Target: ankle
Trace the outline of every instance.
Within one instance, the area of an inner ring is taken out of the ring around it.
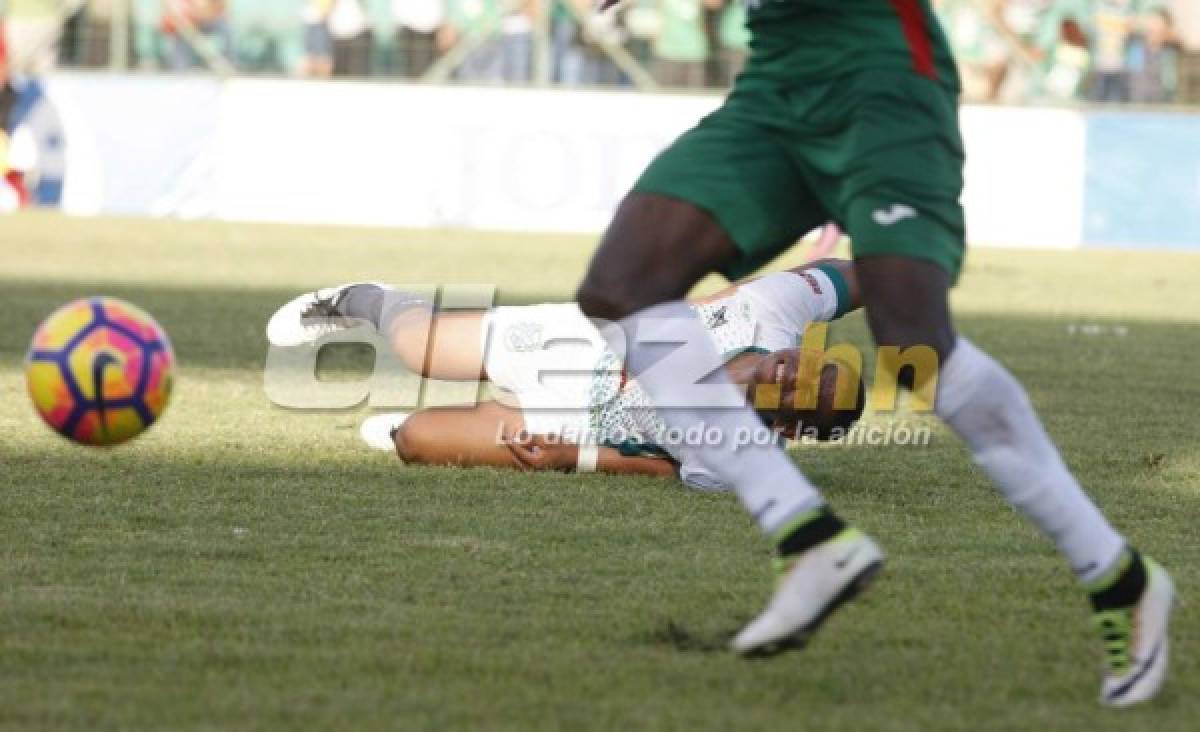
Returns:
[[[377,328],[380,324],[385,292],[381,287],[371,284],[361,284],[348,287],[344,295],[337,304],[339,310],[345,317],[362,319],[368,321]]]
[[[847,526],[845,522],[833,513],[828,506],[822,506],[795,517],[776,533],[777,552],[782,557],[793,556],[801,553],[840,534]]]
[[[1131,547],[1127,547],[1122,553],[1113,567],[1106,576],[1088,586],[1089,599],[1095,612],[1132,607],[1139,601],[1147,585],[1147,573],[1145,563],[1140,554]]]

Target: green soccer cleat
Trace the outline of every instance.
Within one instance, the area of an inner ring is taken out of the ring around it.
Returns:
[[[777,560],[778,579],[775,593],[765,611],[741,631],[732,641],[733,651],[746,656],[763,656],[802,646],[832,612],[864,590],[882,567],[885,558],[874,541],[857,529],[847,528],[834,537],[815,546],[796,556]]]
[[[1171,577],[1160,565],[1148,558],[1143,558],[1146,574],[1146,585],[1138,602],[1133,606],[1099,611],[1094,614],[1093,623],[1101,632],[1104,642],[1107,669],[1103,680],[1100,702],[1108,706],[1123,707],[1147,701],[1156,695],[1165,681],[1168,664],[1168,628],[1175,592]]]

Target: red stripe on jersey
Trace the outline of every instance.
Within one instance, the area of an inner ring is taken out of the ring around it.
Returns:
[[[902,29],[909,47],[915,69],[918,74],[936,79],[938,74],[933,62],[933,51],[921,0],[889,0],[901,23]]]

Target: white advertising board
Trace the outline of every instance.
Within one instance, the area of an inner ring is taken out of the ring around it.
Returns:
[[[209,80],[64,73],[51,80],[50,89],[66,120],[69,156],[65,208],[80,213],[198,216],[230,220],[405,227],[450,227],[527,231],[600,232],[615,206],[653,156],[721,102],[717,96],[653,95],[619,92],[433,87],[397,84],[238,79],[222,83]],[[1073,247],[1081,243],[1086,123],[1075,111],[969,107],[961,114],[967,151],[965,204],[971,243],[1002,246]]]

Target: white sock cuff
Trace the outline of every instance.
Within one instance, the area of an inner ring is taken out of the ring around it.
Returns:
[[[975,394],[983,377],[999,366],[995,361],[966,338],[959,336],[949,358],[942,365],[939,377],[934,411],[942,418],[947,418],[958,412]]]
[[[415,308],[420,308],[425,312],[427,318],[432,318],[434,309],[434,302],[419,293],[410,293],[397,290],[387,286],[383,286],[384,291],[379,323],[379,332],[386,334],[390,333],[394,320],[399,316],[410,311]]]
[[[802,515],[813,512],[828,505],[822,496],[814,492],[799,503],[775,510],[765,511],[756,515],[763,533],[770,537],[779,533],[782,529]]]
[[[1112,537],[1104,544],[1112,558],[1107,561],[1098,561],[1079,567],[1072,567],[1073,571],[1080,582],[1086,585],[1094,583],[1114,571],[1123,558],[1128,546],[1124,539],[1114,534],[1115,542]]]

